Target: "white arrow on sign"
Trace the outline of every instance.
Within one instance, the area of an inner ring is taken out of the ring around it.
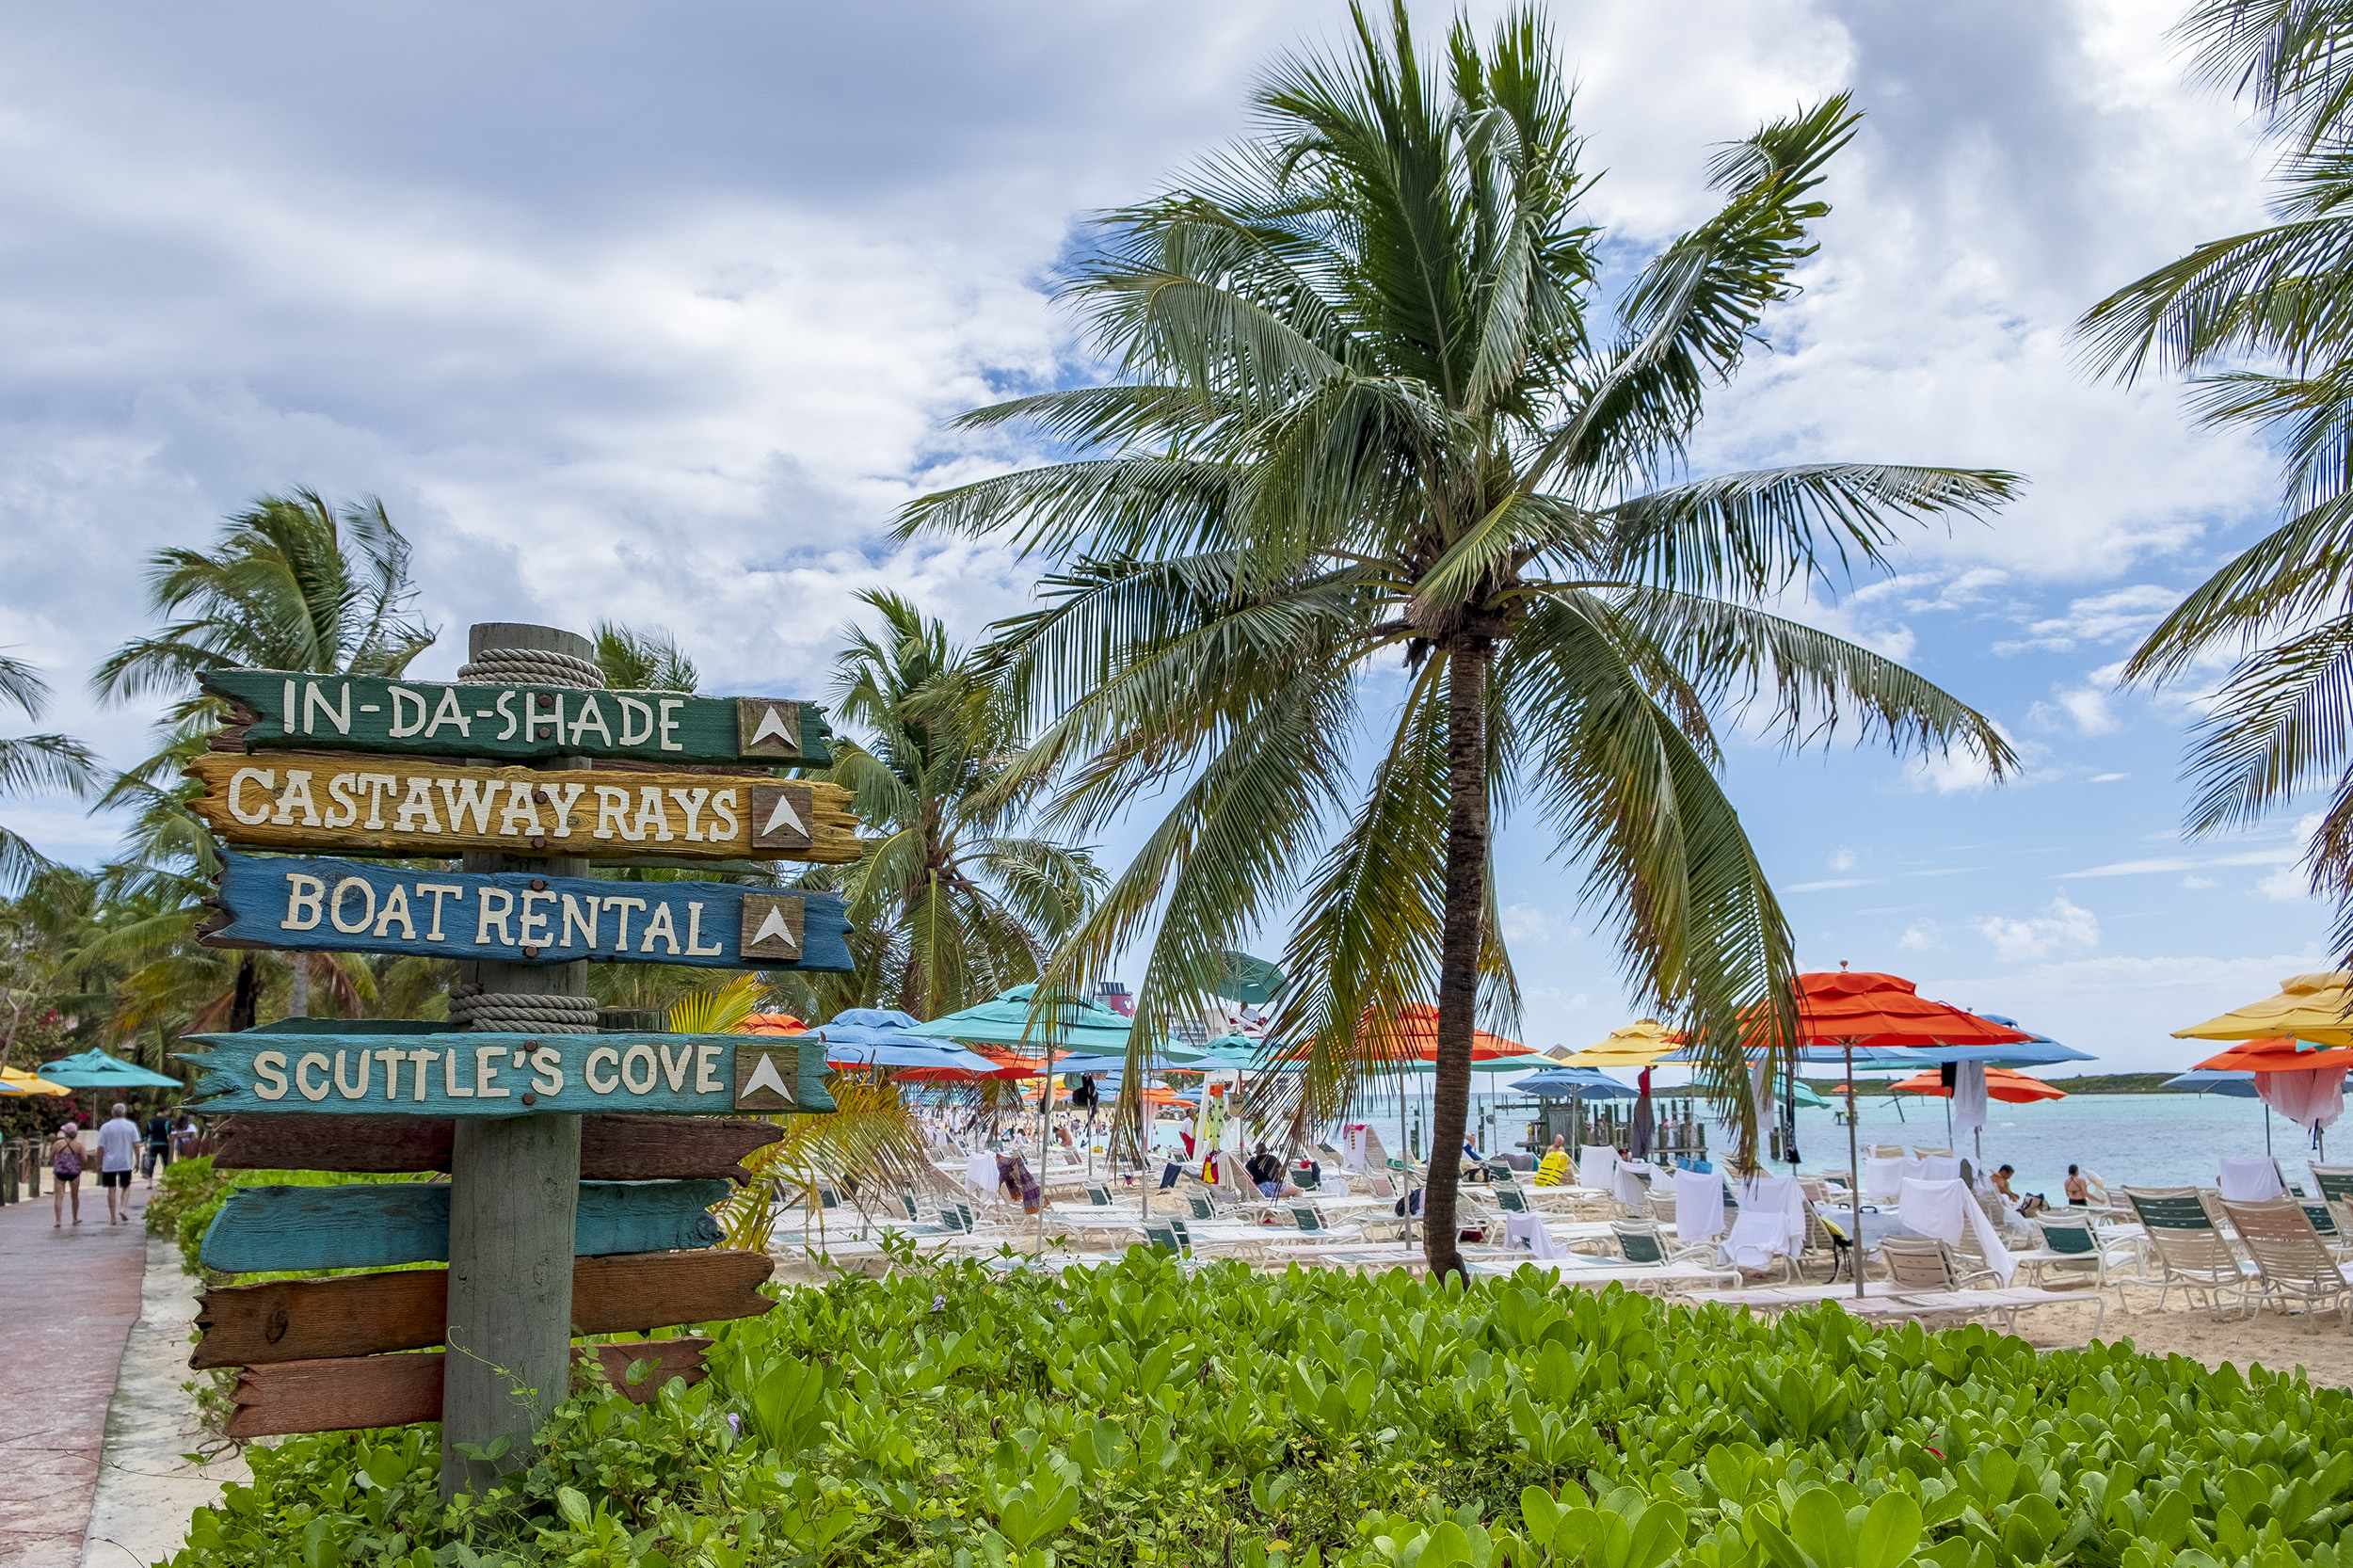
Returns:
[[[762,717],[748,744],[753,747],[772,738],[798,750],[798,734],[786,727],[780,709],[772,706],[764,709]]]
[[[763,1053],[750,1077],[738,1096],[739,1100],[748,1097],[753,1092],[765,1086],[789,1103],[794,1099],[792,1089],[785,1084],[776,1068],[776,1057],[770,1053]]]
[[[780,826],[789,826],[795,833],[805,838],[810,837],[808,829],[791,807],[789,792],[779,792],[771,816],[760,831],[762,838],[776,833]]]
[[[782,905],[771,906],[757,931],[750,946],[757,947],[775,937],[779,938],[797,952],[799,948],[785,919]]]

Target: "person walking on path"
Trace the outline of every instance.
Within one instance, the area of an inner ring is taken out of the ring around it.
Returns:
[[[138,1127],[128,1118],[126,1103],[114,1103],[111,1117],[98,1131],[101,1164],[100,1181],[106,1194],[109,1223],[130,1223],[129,1188],[136,1164],[141,1137]]]
[[[184,1110],[180,1112],[170,1137],[172,1158],[182,1160],[194,1159],[200,1133],[190,1113]]]
[[[160,1167],[168,1165],[171,1157],[169,1117],[159,1106],[146,1126],[146,1144],[143,1162],[149,1188],[152,1190]]]
[[[82,1224],[79,1213],[79,1181],[82,1170],[77,1124],[69,1121],[60,1128],[50,1144],[48,1155],[54,1179],[55,1228],[63,1228],[68,1193],[71,1192],[73,1224]]]

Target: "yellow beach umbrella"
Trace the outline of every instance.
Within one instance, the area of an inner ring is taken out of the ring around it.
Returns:
[[[1681,1048],[1686,1038],[1678,1032],[1668,1030],[1654,1019],[1643,1019],[1614,1031],[1605,1040],[1563,1059],[1565,1065],[1577,1067],[1637,1067],[1646,1065]]]
[[[70,1095],[72,1090],[27,1071],[0,1066],[0,1093],[43,1095]]]
[[[2281,982],[2281,993],[2174,1032],[2175,1037],[2221,1040],[2246,1040],[2285,1035],[2324,1046],[2353,1047],[2353,970],[2302,974]]]

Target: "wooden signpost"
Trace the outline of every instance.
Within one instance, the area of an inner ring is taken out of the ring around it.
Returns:
[[[759,761],[815,765],[829,764],[831,732],[816,704],[783,698],[698,696],[668,692],[600,690],[555,686],[428,682],[259,670],[216,670],[201,678],[204,690],[230,701],[244,746],[251,750],[302,749],[520,759],[580,756],[669,763]]]
[[[192,807],[222,840],[268,848],[463,862],[456,872],[225,852],[220,900],[200,938],[211,946],[396,953],[459,960],[467,984],[452,994],[452,1024],[312,1020],[199,1038],[199,1102],[223,1112],[223,1167],[449,1175],[450,1180],[238,1189],[204,1236],[200,1261],[227,1273],[372,1268],[446,1260],[448,1267],[208,1290],[194,1366],[240,1368],[232,1436],[441,1420],[445,1497],[528,1463],[531,1434],[587,1358],[641,1400],[673,1377],[700,1378],[702,1339],[575,1348],[573,1336],[721,1320],[765,1311],[766,1255],[722,1251],[712,1209],[778,1126],[727,1117],[828,1111],[823,1048],[784,1037],[600,1032],[583,983],[586,961],[815,970],[853,968],[838,895],[728,883],[609,881],[588,876],[590,860],[853,862],[859,853],[846,791],[767,771],[831,760],[830,732],[812,703],[602,689],[585,639],[547,628],[498,623],[472,629],[469,663],[454,683],[223,669],[204,678],[236,719],[187,770],[206,786]]]
[[[656,962],[721,968],[847,970],[853,967],[840,893],[751,888],[730,884],[618,882],[513,872],[491,874],[403,870],[331,858],[258,858],[224,851],[218,920],[207,924],[202,939],[209,946],[384,952],[413,956],[552,965],[576,961]]]

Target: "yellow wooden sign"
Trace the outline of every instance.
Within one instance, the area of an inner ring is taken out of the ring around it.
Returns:
[[[192,809],[227,841],[283,848],[371,849],[424,857],[466,850],[615,858],[652,857],[785,859],[848,864],[859,856],[848,791],[828,783],[710,775],[585,770],[545,772],[520,767],[446,767],[376,757],[289,755],[267,759],[207,753],[185,770],[207,786]]]

